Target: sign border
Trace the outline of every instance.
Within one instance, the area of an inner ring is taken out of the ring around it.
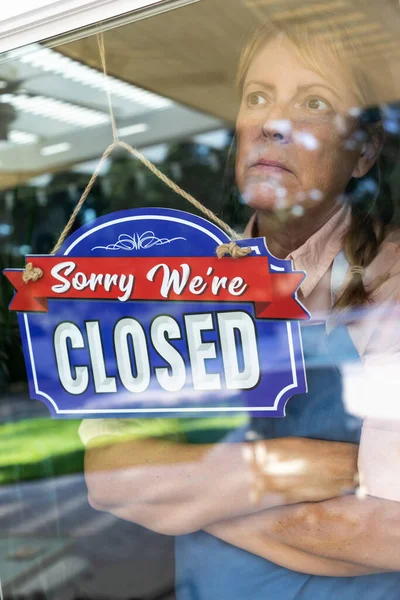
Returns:
[[[299,338],[302,351],[303,351],[302,341],[300,333],[300,324],[286,321],[292,372],[293,381],[279,392],[276,397],[273,406],[267,407],[218,407],[154,408],[126,409],[113,409],[113,413],[117,414],[170,413],[191,413],[216,412],[220,413],[227,412],[240,412],[244,411],[251,412],[276,412],[277,407],[283,396],[288,393],[292,389],[297,387],[297,376],[294,353],[292,324],[295,324],[298,329]],[[25,329],[24,333],[26,337],[34,386],[35,393],[44,398],[54,407],[56,414],[82,415],[87,414],[95,415],[110,414],[110,409],[59,409],[54,400],[47,394],[39,390],[30,334],[28,318],[28,314],[24,312],[23,317]],[[286,399],[284,398],[283,414],[286,416],[286,405],[291,396]],[[304,369],[304,355],[302,359]]]
[[[292,382],[280,391],[275,398],[273,406],[265,407],[251,406],[231,407],[215,406],[211,407],[131,408],[112,409],[112,413],[116,415],[166,414],[217,413],[268,413],[272,412],[276,414],[279,404],[283,405],[283,417],[286,417],[286,406],[292,395],[290,391],[298,386],[296,365],[294,351],[293,336],[297,334],[302,353],[302,367],[305,374],[305,366],[303,348],[299,321],[286,321],[292,376]],[[108,221],[108,215],[99,218],[104,221],[93,227],[89,223],[65,240],[56,256],[68,256],[77,244],[87,237],[101,229],[121,223],[133,221],[166,220],[184,224],[199,230],[209,236],[217,245],[225,243],[230,239],[220,228],[206,219],[197,215],[191,214],[195,221],[184,219],[185,211],[174,210],[175,213],[181,213],[183,218],[163,214],[163,209],[152,208],[148,209],[136,209],[140,214],[121,216]],[[82,416],[89,415],[95,418],[110,414],[110,409],[60,409],[53,398],[39,389],[32,344],[29,321],[30,312],[18,313],[21,332],[25,337],[23,347],[27,348],[29,356],[29,367],[32,377],[28,377],[29,384],[33,383],[34,388],[30,394],[37,399],[43,398],[46,405],[54,410],[56,415]],[[265,238],[255,238],[252,248],[257,255],[261,255],[260,244],[264,247],[267,255],[274,260],[277,264],[269,262],[270,269],[277,272],[291,271],[293,267],[291,261],[283,261],[273,256],[268,250]],[[310,313],[300,302],[305,312]],[[305,384],[307,392],[307,377],[305,377]],[[119,211],[123,214],[131,211]],[[202,221],[208,227],[202,226]]]

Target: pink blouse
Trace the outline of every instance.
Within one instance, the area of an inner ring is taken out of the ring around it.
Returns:
[[[344,365],[342,373],[343,379],[344,401],[347,411],[364,419],[359,454],[359,470],[362,489],[368,494],[391,500],[400,501],[400,229],[392,228],[381,246],[378,255],[365,270],[364,282],[365,286],[381,278],[382,283],[373,295],[373,301],[357,315],[357,320],[348,326],[349,333],[361,359],[360,365]],[[293,262],[295,269],[306,271],[306,277],[300,288],[299,298],[310,312],[312,319],[325,320],[332,304],[331,289],[332,264],[336,256],[342,249],[342,239],[350,221],[349,207],[343,207],[319,230],[302,245],[288,256]],[[254,230],[255,216],[254,214],[245,230],[245,237],[251,237]],[[351,275],[347,272],[342,286],[346,285]]]

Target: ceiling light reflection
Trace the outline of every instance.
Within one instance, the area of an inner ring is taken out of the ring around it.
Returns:
[[[145,123],[138,123],[140,124],[136,124],[129,126],[123,127],[118,129],[118,136],[123,137],[140,133],[144,132],[148,130],[148,125]]]
[[[63,101],[45,97],[39,95],[33,97],[22,94],[15,95],[13,94],[3,94],[0,98],[0,103],[10,104],[17,110],[33,114],[42,117],[56,120],[62,122],[81,127],[90,127],[108,123],[110,119],[109,115],[91,109],[80,107],[74,105]]]
[[[72,148],[71,144],[67,142],[61,142],[63,143],[54,144],[49,146],[43,147],[40,151],[41,155],[44,156],[50,156],[68,151]]]
[[[40,43],[30,47],[35,50],[25,53],[17,50],[9,53],[9,57],[17,59],[22,63],[30,65],[35,68],[56,74],[62,77],[93,88],[105,90],[105,81],[103,73],[89,66],[82,64],[51,49],[40,46]],[[112,95],[143,105],[154,110],[164,108],[172,104],[170,100],[153,93],[130,84],[108,75],[107,81]]]

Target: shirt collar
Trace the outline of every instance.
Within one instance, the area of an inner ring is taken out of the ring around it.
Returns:
[[[343,237],[350,223],[351,217],[349,207],[343,206],[315,233],[300,247],[288,255],[285,259],[291,259],[296,270],[302,270],[306,272],[306,277],[301,286],[301,291],[304,299],[310,294],[326,272],[330,267],[336,255],[342,250],[343,244]],[[244,232],[244,237],[254,237],[254,233],[256,221],[256,213],[254,213],[251,218]]]

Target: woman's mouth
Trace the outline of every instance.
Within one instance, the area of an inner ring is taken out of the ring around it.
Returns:
[[[255,163],[251,166],[251,170],[258,170],[262,172],[279,173],[283,174],[285,172],[292,173],[284,163],[278,161],[268,160],[261,159]]]

